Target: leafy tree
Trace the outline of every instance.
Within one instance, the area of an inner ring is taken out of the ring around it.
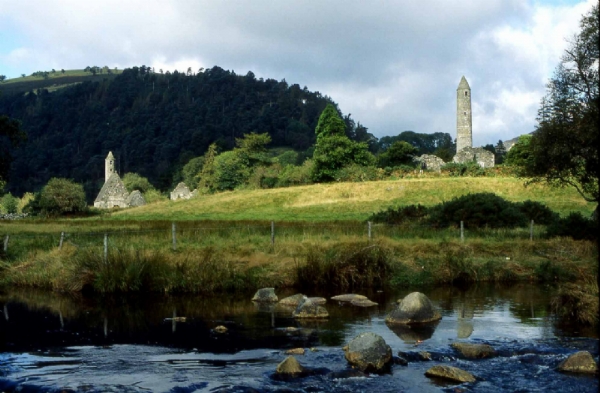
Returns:
[[[217,155],[217,145],[214,143],[209,146],[207,153],[204,156],[204,160],[201,172],[197,175],[198,181],[198,189],[205,192],[210,191],[215,189],[216,180],[215,177],[215,159]]]
[[[18,199],[13,196],[12,194],[8,193],[7,192],[0,200],[0,210],[4,213],[10,214],[15,213],[17,213],[18,207]]]
[[[598,160],[599,110],[599,76],[598,72],[599,52],[599,25],[600,13],[598,4],[595,4],[589,13],[584,15],[580,23],[581,31],[572,39],[547,87],[547,94],[538,113],[538,126],[531,140],[531,158],[527,163],[523,175],[531,177],[533,181],[543,181],[555,186],[573,186],[587,202],[599,202],[599,192],[598,183],[600,164]]]
[[[412,164],[413,159],[419,152],[417,148],[410,144],[404,141],[395,141],[387,150],[379,155],[378,160],[378,166],[381,168]]]
[[[4,75],[0,75],[0,82],[4,82],[2,81],[6,80],[6,76]]]
[[[495,154],[495,164],[498,165],[503,164],[506,154],[507,154],[506,149],[504,145],[502,140],[499,140],[497,144],[496,144],[494,148]]]
[[[507,165],[514,166],[518,168],[518,173],[522,174],[525,173],[526,169],[529,164],[531,160],[532,153],[531,149],[531,145],[532,135],[526,134],[528,135],[521,135],[518,140],[507,153],[505,162]]]
[[[346,125],[340,116],[336,108],[332,104],[328,104],[322,112],[319,118],[315,131],[318,140],[321,138],[333,136],[341,136],[345,135]]]
[[[126,173],[122,179],[124,185],[129,192],[137,190],[144,194],[151,190],[155,190],[153,186],[148,179],[136,173]]]
[[[7,181],[10,167],[12,160],[11,150],[26,140],[26,134],[21,130],[19,122],[6,116],[0,116],[0,184]],[[0,190],[4,187],[2,186]]]
[[[183,180],[186,185],[192,190],[197,188],[199,180],[199,176],[202,170],[205,160],[204,156],[192,158],[182,169]]]
[[[81,213],[87,210],[85,193],[82,185],[72,182],[71,180],[59,178],[52,178],[43,188],[39,194],[36,203],[39,208],[39,212],[45,215],[63,215]]]
[[[349,139],[345,134],[345,123],[338,114],[333,105],[328,105],[323,111],[320,117],[315,131],[317,135],[317,139],[313,156],[313,172],[312,177],[314,181],[333,181],[336,177],[336,172],[342,168],[351,164],[356,164],[364,166],[370,166],[375,164],[375,157],[369,152],[367,143],[363,142],[355,142]]]

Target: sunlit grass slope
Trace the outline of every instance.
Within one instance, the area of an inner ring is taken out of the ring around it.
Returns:
[[[135,208],[118,211],[111,214],[111,218],[122,220],[199,220],[203,219],[216,220],[255,220],[302,221],[366,220],[371,214],[391,206],[418,204],[429,206],[469,193],[492,192],[510,201],[532,200],[540,202],[563,215],[573,212],[580,212],[586,216],[592,213],[596,205],[584,201],[574,189],[555,189],[540,184],[525,186],[523,180],[509,177],[464,177],[460,178],[422,178],[356,183],[336,183],[261,190],[241,190],[201,196],[188,200],[166,201]]]

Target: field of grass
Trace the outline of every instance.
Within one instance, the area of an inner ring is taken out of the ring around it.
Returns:
[[[175,221],[198,220],[241,220],[329,222],[334,221],[364,221],[374,213],[392,206],[416,204],[431,206],[468,193],[492,192],[510,201],[517,201],[531,200],[540,202],[562,215],[566,215],[572,212],[580,212],[585,216],[589,216],[595,208],[595,204],[585,202],[572,188],[556,189],[539,184],[524,186],[524,180],[511,177],[428,177],[371,182],[322,184],[262,190],[239,190],[209,195],[202,195],[190,200],[165,201],[131,209],[126,209],[113,212],[103,219],[127,220],[171,220]]]
[[[105,78],[113,78],[123,71],[111,69],[111,74],[104,73],[95,75],[90,72],[86,72],[82,69],[80,70],[65,70],[64,75],[59,69],[54,73],[49,73],[47,78],[40,76],[35,76],[29,75],[24,77],[20,77],[8,79],[0,83],[0,92],[8,94],[21,92],[34,91],[41,88],[53,91],[89,80],[92,81],[97,80],[101,80]]]

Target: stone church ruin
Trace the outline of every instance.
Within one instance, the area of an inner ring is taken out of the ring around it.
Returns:
[[[115,159],[111,151],[109,152],[105,160],[105,182],[94,202],[94,207],[102,209],[110,209],[116,207],[123,208],[128,207],[141,206],[146,204],[143,196],[139,190],[135,190],[130,193],[127,190],[115,168]]]

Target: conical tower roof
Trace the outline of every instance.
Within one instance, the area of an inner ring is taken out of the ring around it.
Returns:
[[[470,90],[470,87],[465,77],[463,75],[461,79],[461,80],[458,86],[457,90],[467,89]]]
[[[114,159],[114,157],[112,153],[112,151],[109,151],[108,155],[107,155],[106,159]]]

